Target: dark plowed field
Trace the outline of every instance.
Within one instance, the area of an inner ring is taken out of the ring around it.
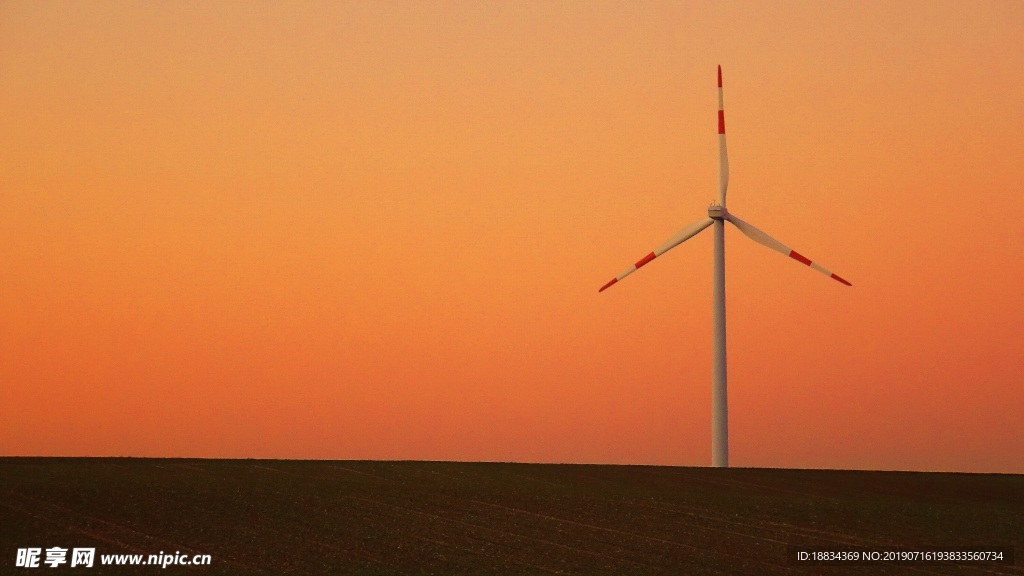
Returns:
[[[941,565],[799,566],[787,562],[787,546],[1012,546],[1024,556],[1024,476],[963,474],[482,463],[122,459],[0,458],[0,574],[29,574],[511,574],[1024,574],[1019,556],[1014,564]],[[95,567],[15,568],[17,548],[49,548],[96,547]],[[99,567],[100,554],[211,554],[212,565],[192,568],[148,566]]]

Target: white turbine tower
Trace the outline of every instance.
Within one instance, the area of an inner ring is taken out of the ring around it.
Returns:
[[[719,168],[718,203],[708,208],[708,218],[697,222],[681,230],[632,266],[600,288],[599,292],[603,291],[662,254],[696,235],[708,227],[714,225],[713,334],[712,449],[712,466],[717,467],[728,467],[728,422],[726,352],[724,222],[728,221],[737,227],[747,237],[818,271],[847,286],[852,286],[849,282],[779,242],[764,232],[726,211],[726,195],[728,184],[728,162],[725,131],[721,65],[718,69],[718,100]]]

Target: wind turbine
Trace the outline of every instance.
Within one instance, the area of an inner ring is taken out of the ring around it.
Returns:
[[[646,256],[600,288],[599,292],[603,291],[676,246],[693,237],[710,226],[714,225],[713,284],[713,376],[712,411],[712,466],[717,467],[728,467],[728,429],[725,298],[725,254],[724,233],[726,220],[734,225],[750,239],[812,268],[847,286],[853,286],[849,282],[786,246],[759,229],[726,210],[726,195],[728,184],[728,163],[725,130],[721,66],[718,66],[718,105],[719,162],[718,201],[708,209],[708,218],[694,223],[682,229]]]

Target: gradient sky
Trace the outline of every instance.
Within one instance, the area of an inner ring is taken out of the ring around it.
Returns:
[[[0,18],[0,454],[464,460],[709,465],[710,459],[711,343],[711,232],[705,232],[599,296],[597,288],[682,227],[704,217],[717,185],[716,65],[723,65],[731,171],[729,209],[854,283],[849,289],[729,230],[726,237],[731,461],[741,466],[1024,472],[1024,2],[494,3],[3,2]]]

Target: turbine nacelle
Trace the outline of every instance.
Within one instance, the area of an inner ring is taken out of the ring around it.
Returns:
[[[716,204],[714,204],[708,208],[708,216],[712,219],[718,221],[725,220],[728,216],[728,212],[724,206]]]

